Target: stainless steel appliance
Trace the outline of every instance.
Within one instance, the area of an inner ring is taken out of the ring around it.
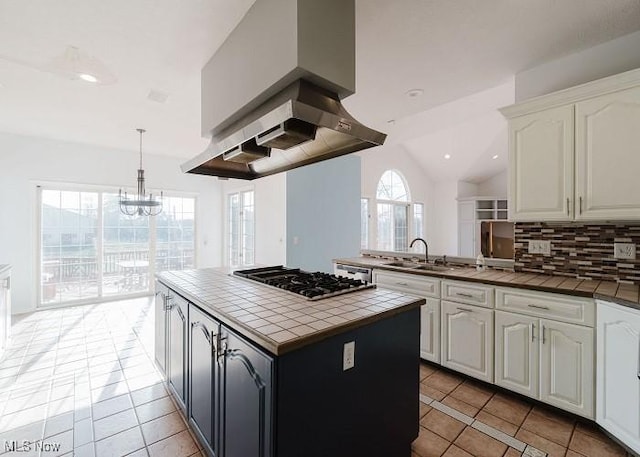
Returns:
[[[233,271],[233,275],[250,280],[259,282],[269,286],[281,289],[299,296],[304,296],[308,300],[316,300],[375,287],[376,286],[360,279],[352,279],[321,272],[308,272],[295,268],[289,268],[281,266],[267,267]]]
[[[202,70],[201,83],[201,133],[203,137],[211,137],[211,144],[201,153],[181,166],[183,172],[250,180],[384,144],[386,135],[363,125],[348,113],[341,101],[355,92],[355,0],[257,0]]]
[[[361,280],[371,284],[372,281],[372,269],[364,267],[341,264],[336,264],[334,268],[334,274],[338,276],[343,277]]]

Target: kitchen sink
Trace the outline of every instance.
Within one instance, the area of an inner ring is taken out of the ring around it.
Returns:
[[[414,270],[435,271],[449,271],[455,268],[450,267],[428,264],[413,262],[407,262],[397,261],[384,264],[385,266],[389,266],[405,268]]]

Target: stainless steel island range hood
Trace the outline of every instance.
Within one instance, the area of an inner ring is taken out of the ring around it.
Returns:
[[[255,179],[383,144],[386,136],[359,123],[343,107],[340,100],[355,91],[355,0],[257,0],[252,7],[202,71],[202,135],[212,137],[210,145],[201,153],[181,166],[184,172],[243,179]]]

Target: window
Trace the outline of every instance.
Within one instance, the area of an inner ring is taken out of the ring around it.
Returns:
[[[361,249],[368,249],[369,243],[369,198],[361,198]]]
[[[377,249],[387,251],[407,251],[409,240],[416,237],[424,237],[424,203],[411,203],[409,189],[404,179],[397,171],[387,170],[383,174],[378,183],[376,191],[376,211]],[[424,246],[416,248],[424,252]]]
[[[165,197],[163,212],[156,217],[156,256],[155,261],[156,271],[179,270],[195,268],[195,199],[183,197]]]
[[[76,190],[40,189],[40,304],[58,304],[145,293],[151,290],[151,279],[156,271],[171,269],[175,270],[194,267],[195,249],[194,227],[195,213],[195,198],[165,197],[163,212],[157,218],[125,216],[120,212],[118,194],[109,192]]]
[[[254,247],[254,191],[244,191],[228,195],[228,262],[230,266],[234,267],[238,266],[251,265],[255,263]]]
[[[415,203],[412,205],[413,209],[413,237],[424,237],[424,204],[420,203]],[[420,252],[424,252],[425,249],[423,243],[419,243],[413,246]]]
[[[408,191],[403,179],[396,171],[388,170],[382,176],[378,184],[376,193],[377,203],[377,249],[388,251],[406,251],[408,247],[408,216],[409,200]]]

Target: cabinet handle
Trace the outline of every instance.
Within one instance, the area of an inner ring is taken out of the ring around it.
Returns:
[[[471,294],[464,293],[458,292],[456,292],[455,296],[459,296],[467,298],[473,298],[475,297]]]
[[[534,342],[535,337],[534,336],[535,327],[534,323],[531,323],[530,326],[531,338],[531,342]]]
[[[462,311],[471,312],[475,312],[472,309],[466,308],[457,307],[457,310]]]
[[[216,358],[219,364],[220,364],[224,363],[226,354],[227,352],[227,337],[223,337],[219,332],[216,336],[217,336],[217,353]]]
[[[545,310],[549,310],[550,308],[546,306],[530,304],[526,305],[531,308],[541,309]]]
[[[216,332],[212,331],[210,333],[212,357],[217,363],[218,351],[218,343],[219,333],[214,333]]]
[[[546,329],[544,325],[541,326],[542,340],[542,344],[545,344],[546,340]]]
[[[570,214],[570,199],[568,198],[566,199],[567,205],[567,216],[571,215]]]
[[[396,285],[404,286],[408,286],[408,283],[404,282],[396,282]]]
[[[579,213],[581,216],[582,212],[582,196],[580,196],[579,199]]]

